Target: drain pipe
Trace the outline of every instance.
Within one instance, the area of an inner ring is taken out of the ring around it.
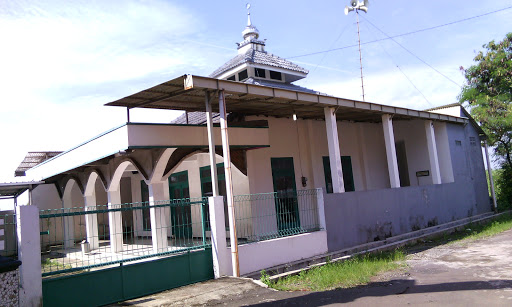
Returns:
[[[491,193],[493,201],[494,210],[496,213],[498,212],[497,207],[497,203],[495,193],[494,185],[493,181],[492,170],[489,155],[488,151],[488,147],[487,140],[485,140],[483,141],[484,145],[486,158],[487,166],[488,173],[491,190]]]
[[[230,234],[231,252],[232,260],[233,276],[240,277],[239,262],[238,248],[236,226],[235,213],[232,182],[231,163],[229,146],[228,133],[227,119],[226,106],[224,96],[224,90],[219,90],[219,106],[220,120],[222,143],[225,173],[226,191],[226,195],[228,207],[229,219]]]

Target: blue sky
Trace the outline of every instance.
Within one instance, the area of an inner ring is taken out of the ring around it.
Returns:
[[[236,42],[241,41],[241,33],[246,23],[245,1],[165,1],[161,0],[87,1],[2,0],[0,7],[0,24],[2,43],[0,50],[0,79],[2,91],[2,109],[0,113],[0,127],[2,134],[0,180],[8,180],[27,151],[50,150],[64,150],[125,121],[125,109],[108,107],[103,104],[184,74],[207,75],[236,54]],[[349,1],[287,1],[253,0],[251,16],[263,39],[267,39],[267,51],[291,60],[310,70],[309,77],[297,84],[341,97],[361,100],[358,50],[353,47],[310,56],[300,55],[357,44],[355,14],[344,15],[343,10]],[[460,88],[390,40],[362,45],[366,101],[420,109],[455,102]],[[502,39],[506,33],[512,31],[512,8],[501,12],[440,28],[395,38],[401,45],[460,85],[464,82],[459,66],[469,67],[475,54],[486,41]],[[381,1],[375,0],[370,3],[369,13],[361,17],[361,40],[365,42],[385,37],[373,24],[389,35],[395,35],[467,18],[511,6],[512,1]],[[178,114],[171,111],[140,110],[132,113],[132,121],[168,122]]]

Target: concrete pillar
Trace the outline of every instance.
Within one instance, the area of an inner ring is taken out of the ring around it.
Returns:
[[[492,173],[492,169],[489,155],[488,148],[487,140],[484,140],[485,155],[486,155],[487,168],[489,179],[490,184],[491,194],[493,201],[494,211],[497,212],[498,212],[497,204],[496,200],[495,191]]]
[[[166,182],[158,182],[156,183],[152,183],[148,185],[149,195],[150,214],[151,228],[153,252],[156,253],[166,252],[168,247],[167,233],[169,226],[168,222],[169,218],[168,211],[169,207],[154,207],[160,205],[169,204],[169,188]]]
[[[85,215],[86,231],[87,242],[89,243],[91,250],[100,248],[99,247],[98,224],[97,213],[94,213]],[[95,192],[94,194],[85,196],[84,198],[85,202],[85,211],[96,210],[96,197]]]
[[[41,266],[40,230],[39,225],[39,211],[37,206],[17,206],[16,209],[18,249],[18,258],[23,264],[19,267],[20,279],[20,290],[19,294],[20,306],[42,306],[42,289]]]
[[[324,197],[323,193],[324,193],[322,188],[317,188],[316,191],[317,199],[318,215],[319,225],[320,229],[326,230],[325,212],[324,203]]]
[[[109,222],[110,244],[111,252],[115,253],[123,251],[123,240],[122,219],[122,215],[121,211],[109,211],[108,214]],[[108,197],[108,209],[117,209],[121,208],[121,199],[120,188],[118,185],[117,190],[112,191],[108,191],[107,195]]]
[[[433,122],[430,120],[425,121],[425,126],[428,152],[431,176],[433,184],[441,184],[441,180],[439,164],[437,149],[436,143]]]
[[[74,237],[74,216],[64,216],[63,218],[62,216],[63,221],[64,233],[63,232],[64,242],[64,248],[72,248],[75,246]],[[64,194],[63,197],[62,201],[63,213],[67,213],[71,212],[71,208],[66,208],[66,203],[71,203],[71,197],[72,196],[68,195]],[[70,199],[65,199],[69,197]]]
[[[226,191],[226,197],[228,206],[229,218],[230,236],[233,276],[238,277],[240,276],[238,252],[235,211],[234,204],[233,191],[231,167],[230,151],[228,133],[227,115],[224,97],[224,91],[219,91],[219,106],[220,120],[222,143],[225,173]]]
[[[400,180],[397,161],[395,143],[393,127],[392,119],[389,114],[383,114],[382,117],[383,132],[384,136],[386,152],[388,168],[390,183],[391,188],[400,188]]]
[[[330,165],[331,170],[331,174],[333,189],[333,193],[341,193],[345,192],[343,178],[343,173],[342,168],[338,134],[336,118],[334,111],[335,109],[331,107],[325,107],[324,110],[326,125],[326,131],[328,144]]]
[[[218,184],[216,163],[215,142],[213,131],[212,112],[211,102],[210,97],[210,93],[206,91],[205,96],[206,113],[207,125],[208,136],[209,150],[209,154],[211,170],[212,186],[212,196],[219,196],[219,191]]]
[[[209,210],[210,216],[211,238],[214,273],[216,279],[230,274],[230,269],[229,265],[230,261],[226,241],[226,239],[224,209],[224,200],[222,196],[215,197],[209,197]]]

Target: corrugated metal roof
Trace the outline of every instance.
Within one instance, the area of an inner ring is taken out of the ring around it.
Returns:
[[[325,107],[335,107],[338,120],[347,120],[359,122],[381,122],[381,114],[392,114],[395,120],[419,118],[463,123],[467,123],[467,119],[453,116],[410,109],[348,99],[290,89],[285,89],[260,85],[189,75],[182,76],[145,90],[106,104],[108,106],[120,106],[130,108],[147,108],[180,110],[192,112],[205,110],[205,92],[215,93],[219,90],[224,90],[227,112],[241,114],[246,116],[257,115],[280,117],[289,117],[295,113],[299,118],[308,119],[325,119],[324,111]],[[212,99],[212,110],[218,110],[218,99]]]
[[[462,107],[463,106],[459,103],[450,103],[452,104],[443,105],[427,109],[423,110],[426,111],[432,111],[444,109],[453,107],[458,106],[458,107]]]
[[[247,63],[266,65],[274,67],[279,68],[295,71],[307,74],[309,71],[287,60],[273,54],[267,52],[261,51],[256,50],[251,48],[244,53],[236,56],[224,64],[213,72],[209,77],[214,78],[229,70],[242,64]]]
[[[317,91],[303,87],[294,84],[260,79],[249,78],[244,81],[244,83],[264,86],[283,89],[308,93],[315,94],[328,95]]]
[[[37,165],[62,153],[62,151],[38,151],[36,152],[28,152],[24,159],[23,160],[15,171],[15,176],[25,176],[25,171]]]
[[[196,112],[186,112],[178,117],[172,121],[171,120],[171,124],[182,124],[197,125],[201,125],[206,124],[206,119],[205,112],[198,111]],[[219,123],[220,121],[220,114],[218,113],[212,112],[212,123]]]
[[[44,181],[25,181],[21,182],[10,182],[0,183],[0,199],[5,198],[10,198],[17,197],[27,190],[28,189],[33,186],[44,183]]]

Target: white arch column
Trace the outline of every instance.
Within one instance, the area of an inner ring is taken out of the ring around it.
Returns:
[[[151,228],[151,232],[153,252],[156,253],[166,252],[168,246],[167,235],[169,227],[169,218],[170,214],[168,206],[162,207],[154,207],[160,205],[169,204],[170,197],[168,184],[165,180],[160,182],[151,183],[148,185],[149,195],[150,214]]]
[[[75,239],[74,232],[74,216],[63,216],[63,232],[64,248],[72,248],[75,246],[74,237]],[[77,183],[73,180],[69,180],[65,185],[64,192],[62,198],[62,203],[63,213],[69,213],[72,211],[69,209],[73,207],[73,201],[72,192],[73,186]]]
[[[66,248],[72,248],[75,246],[74,239],[74,229],[73,216],[65,216],[64,215],[63,220],[64,234],[63,232],[64,246]],[[63,200],[65,196],[63,196],[62,204],[63,208],[63,213],[69,213],[70,211],[71,210],[67,210],[66,204],[67,200]]]
[[[99,244],[98,223],[97,213],[94,213],[85,215],[86,233],[87,242],[88,242],[91,250],[99,248]],[[97,210],[96,180],[99,179],[98,174],[94,172],[92,172],[89,177],[85,189],[84,195],[85,207],[84,206],[85,211]]]
[[[110,244],[111,252],[114,253],[123,251],[123,241],[122,220],[122,216],[121,211],[109,211],[108,214],[109,224]],[[118,183],[114,190],[109,190],[107,194],[108,198],[108,209],[117,209],[121,208],[121,199],[120,186]]]
[[[90,249],[95,249],[99,248],[98,226],[97,213],[93,213],[85,215],[86,230],[86,236],[88,244],[89,242]],[[85,204],[85,211],[97,210],[95,209],[97,204],[96,199],[96,195],[95,194],[89,195],[84,196]]]

